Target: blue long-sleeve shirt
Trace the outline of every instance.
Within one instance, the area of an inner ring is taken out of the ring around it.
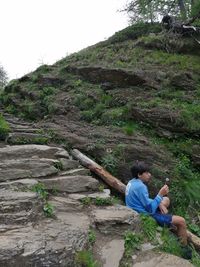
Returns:
[[[140,179],[132,178],[134,179],[130,180],[126,187],[126,193],[125,198],[126,202],[126,206],[133,209],[139,213],[152,214],[156,213],[156,211],[159,205],[163,198],[162,196],[158,195],[153,199],[149,198],[149,195],[147,187]]]

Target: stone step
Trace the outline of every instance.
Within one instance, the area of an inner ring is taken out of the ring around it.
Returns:
[[[44,145],[29,144],[27,145],[23,145],[7,146],[1,149],[0,152],[0,161],[5,160],[3,159],[11,160],[9,159],[28,158],[35,158],[33,157],[42,158],[47,158],[51,159],[60,158],[69,158],[69,155],[67,151],[61,148]]]
[[[58,160],[53,159],[39,158],[34,158],[26,159],[18,157],[20,158],[19,159],[1,160],[0,163],[0,181],[5,182],[5,181],[21,179],[26,178],[37,178],[49,176],[55,174],[59,172],[59,170],[56,166],[60,164]]]
[[[49,190],[56,190],[59,192],[75,193],[82,192],[94,191],[98,191],[99,185],[100,185],[99,181],[90,176],[76,175],[74,176],[61,176],[47,179],[39,179],[40,182],[44,183],[46,188]]]
[[[15,213],[0,213],[0,224],[4,224],[8,225],[13,224],[25,224],[29,222],[35,222],[38,217],[38,215],[30,210],[31,211],[25,212],[27,211],[22,211]]]
[[[1,189],[0,192],[0,213],[9,213],[9,212],[13,213],[18,212],[23,210],[26,211],[32,210],[32,213],[35,209],[35,213],[36,212],[41,209],[42,205],[41,199],[38,197],[37,193],[33,192],[20,192],[18,191]]]
[[[7,182],[4,182],[0,183],[0,189],[5,189],[19,191],[19,190],[24,191],[31,190],[37,183],[38,185],[38,181],[34,179],[19,179],[19,180]]]
[[[13,116],[13,117],[9,114],[4,114],[6,113],[2,114],[4,118],[7,122],[8,124],[12,123],[10,124],[20,125],[30,127],[34,126],[33,125],[33,123],[31,123],[25,122],[20,119]]]
[[[140,224],[139,216],[136,212],[131,209],[121,205],[117,205],[115,206],[110,206],[102,208],[97,208],[91,212],[91,215],[93,219],[93,221],[97,229],[102,233],[107,235],[108,234],[110,235],[115,234],[119,236],[122,236],[126,230],[136,230]]]

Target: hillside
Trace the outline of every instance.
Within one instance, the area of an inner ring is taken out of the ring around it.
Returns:
[[[152,167],[153,178],[150,186],[152,193],[156,192],[164,182],[166,177],[171,177],[170,192],[172,199],[172,209],[178,214],[186,216],[190,229],[200,236],[200,221],[199,217],[200,189],[200,140],[200,46],[192,36],[182,36],[167,32],[158,24],[138,24],[129,27],[117,33],[107,40],[66,57],[52,65],[44,65],[19,79],[11,81],[5,88],[0,97],[2,112],[14,114],[28,121],[33,121],[38,130],[37,135],[29,134],[25,135],[14,132],[6,126],[3,117],[1,117],[1,139],[6,140],[10,144],[56,144],[66,149],[77,148],[91,157],[117,177],[126,183],[130,177],[130,168],[134,161],[143,160],[149,163]]]

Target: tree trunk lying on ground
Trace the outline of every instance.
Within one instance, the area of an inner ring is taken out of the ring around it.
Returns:
[[[79,151],[80,150],[74,149],[72,151],[72,155],[77,159],[79,160],[82,165],[88,168],[102,178],[105,182],[107,184],[121,193],[125,194],[125,184],[124,184],[119,180],[113,176],[102,167],[92,160],[90,159]]]
[[[124,194],[125,192],[126,185],[124,184],[119,180],[115,177],[113,176],[102,167],[98,164],[83,154],[78,150],[77,149],[73,149],[71,152],[72,155],[84,166],[88,168],[93,172],[103,179],[104,182],[121,193]],[[190,241],[199,251],[200,249],[200,238],[195,235],[189,231],[187,231],[188,235],[190,237]]]

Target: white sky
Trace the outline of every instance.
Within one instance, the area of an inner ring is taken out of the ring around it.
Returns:
[[[116,11],[124,7],[126,0],[0,0],[0,21],[1,29],[0,52],[0,63],[8,73],[10,79],[14,79],[20,77],[29,72],[35,69],[42,64],[52,64],[70,53],[78,51],[88,46],[104,40],[112,35],[116,32],[128,26],[128,20],[125,14]]]

